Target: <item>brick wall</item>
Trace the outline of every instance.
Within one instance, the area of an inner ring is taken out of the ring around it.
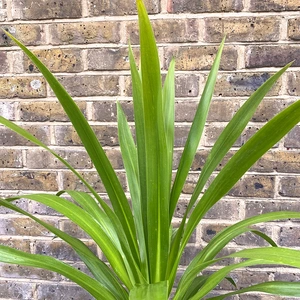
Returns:
[[[176,91],[177,98],[176,115],[177,126],[175,143],[178,148],[175,153],[175,167],[200,95],[219,43],[226,33],[227,39],[211,110],[203,138],[181,201],[176,213],[177,222],[181,216],[208,151],[222,129],[249,95],[283,65],[295,59],[293,66],[271,91],[226,159],[271,117],[300,96],[300,71],[300,5],[299,0],[147,0],[146,4],[150,13],[158,43],[162,67],[165,71],[173,54],[177,59]],[[61,80],[91,123],[115,168],[125,189],[127,185],[119,152],[116,123],[116,99],[120,100],[131,122],[133,117],[132,111],[127,44],[129,36],[133,45],[138,43],[135,5],[134,0],[111,1],[91,0],[70,0],[66,1],[40,0],[0,0],[0,19],[2,26],[31,48]],[[70,124],[45,81],[26,57],[4,34],[0,32],[0,114],[22,125],[45,143],[53,148],[83,173],[99,192],[104,192],[91,164]],[[250,171],[208,215],[193,237],[182,261],[183,266],[187,264],[190,257],[211,239],[214,234],[229,224],[253,215],[274,210],[300,210],[300,125],[294,129],[253,167]],[[81,184],[55,158],[4,128],[0,126],[0,195],[5,196],[17,194],[22,191],[31,192],[41,191],[52,192],[66,188],[81,189]],[[91,299],[81,289],[73,285],[60,275],[45,271],[14,266],[0,265],[0,299]],[[80,268],[84,268],[74,253],[44,229],[24,218],[0,207],[0,243],[35,253],[45,253],[69,262]],[[247,274],[242,271],[233,274],[240,288],[260,280],[300,280],[300,273],[286,268],[250,268]],[[258,226],[271,236],[280,245],[300,248],[300,223],[289,221]],[[73,225],[53,211],[35,203],[19,200],[20,206],[64,230],[88,241],[87,237]],[[236,238],[225,253],[237,248],[265,244],[251,234]],[[259,295],[249,295],[234,299],[280,299],[276,297]],[[227,283],[219,289],[232,289]]]

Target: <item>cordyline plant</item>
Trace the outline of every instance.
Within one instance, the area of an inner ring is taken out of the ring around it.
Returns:
[[[288,218],[300,218],[300,212],[273,212],[249,218],[232,225],[215,236],[192,260],[174,289],[174,283],[181,257],[194,230],[209,209],[223,197],[258,159],[294,127],[300,120],[300,101],[295,102],[272,119],[256,133],[237,151],[203,192],[204,188],[213,172],[241,134],[265,95],[290,65],[286,66],[266,81],[243,105],[228,124],[212,148],[200,175],[179,228],[172,228],[172,218],[202,135],[214,89],[224,41],[221,44],[209,75],[189,133],[174,181],[172,181],[172,167],[174,143],[174,61],[171,61],[168,73],[162,87],[158,53],[152,28],[142,0],[137,0],[140,34],[141,67],[139,72],[130,47],[129,52],[133,91],[136,143],[133,138],[122,107],[117,103],[119,141],[130,190],[131,206],[112,167],[92,129],[71,97],[46,67],[23,45],[7,32],[8,37],[14,40],[35,64],[46,79],[62,105],[83,143],[107,191],[112,207],[108,205],[85,179],[65,160],[29,133],[1,116],[1,123],[25,138],[49,151],[75,174],[88,189],[88,193],[66,190],[53,195],[44,193],[24,195],[0,200],[1,205],[31,218],[71,246],[86,265],[93,277],[87,275],[71,266],[49,256],[31,254],[0,245],[0,262],[47,269],[59,273],[75,282],[97,299],[114,300],[139,299],[164,300],[172,297],[177,300],[200,299],[206,296],[210,299],[223,299],[231,295],[254,291],[289,296],[300,296],[300,283],[275,281],[261,283],[215,297],[208,295],[225,278],[235,285],[229,273],[239,268],[257,265],[284,265],[300,268],[300,251],[279,247],[267,236],[261,232],[253,230],[251,226],[258,223]],[[71,220],[87,233],[100,248],[107,259],[108,264],[104,263],[81,241],[56,228],[14,205],[13,200],[24,198],[47,205]],[[271,246],[242,250],[221,258],[215,258],[233,238],[250,231],[265,239]],[[202,275],[207,268],[226,258],[241,258],[239,262],[220,268],[210,275]],[[72,203],[63,197],[72,198]]]

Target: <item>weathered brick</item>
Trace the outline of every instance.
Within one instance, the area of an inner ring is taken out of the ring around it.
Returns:
[[[109,15],[120,15],[135,14],[137,13],[136,6],[135,2],[130,0],[123,0],[122,2],[115,0],[108,1],[98,0],[88,0],[89,14],[90,16]],[[159,12],[160,10],[160,4],[158,0],[145,0],[144,2],[147,10],[149,14],[154,14]]]
[[[103,122],[116,122],[117,120],[117,109],[116,102],[114,101],[98,101],[93,103],[94,116],[93,120]],[[133,111],[133,105],[132,101],[120,101],[120,103],[126,115],[129,122],[131,122],[134,120]]]
[[[5,146],[26,146],[28,145],[32,147],[33,143],[22,137],[13,131],[5,127],[0,127],[0,145]],[[50,127],[48,126],[35,126],[23,125],[25,126],[21,126],[21,127],[29,132],[42,142],[48,145],[50,144]]]
[[[51,39],[51,44],[59,45],[64,44],[78,44],[101,43],[116,43],[120,41],[120,36],[119,32],[120,28],[120,22],[112,21],[106,21],[102,22],[91,22],[69,23],[59,23],[50,25]]]
[[[300,59],[298,59],[300,52],[300,47],[291,45],[277,46],[264,46],[258,45],[260,46],[248,46],[246,49],[246,68],[274,67],[282,67],[293,60],[293,67],[300,66]]]
[[[287,0],[289,1],[283,0],[270,0],[266,1],[254,0],[250,0],[250,11],[264,11],[268,12],[271,11],[287,11],[291,10],[292,11],[296,10],[295,11],[299,10],[299,1],[297,0]]]
[[[7,52],[5,52],[1,51],[0,54],[0,74],[3,73],[8,73],[9,71],[9,64],[7,54]]]
[[[4,22],[7,17],[7,8],[6,10],[7,5],[6,0],[0,0],[0,19],[1,23],[3,20]]]
[[[115,96],[119,95],[119,76],[113,75],[96,75],[78,76],[58,76],[58,78],[61,83],[66,89],[70,94],[70,95],[75,97],[94,96]]]
[[[65,122],[70,121],[59,102],[36,102],[38,101],[30,102],[24,102],[22,101],[19,105],[20,115],[20,119],[25,122],[40,122],[51,121]],[[82,101],[77,101],[76,103],[79,107],[82,112],[86,115],[86,103]]]
[[[191,126],[179,125],[175,127],[175,138],[174,143],[175,147],[182,147],[184,146],[187,139],[190,127]]]
[[[68,168],[63,164],[59,160],[46,150],[36,149],[32,149],[26,152],[26,156],[27,166],[30,169],[55,169]],[[90,159],[85,150],[59,150],[54,151],[59,155],[70,163],[74,168],[78,169],[87,168],[91,168],[92,164]]]
[[[213,46],[186,46],[182,47],[174,47],[166,48],[164,56],[165,56],[165,69],[169,64],[171,59],[175,56],[176,62],[176,69],[179,70],[191,71],[196,70],[210,70],[217,52],[217,47]],[[220,69],[225,70],[235,70],[237,67],[237,61],[238,55],[236,46],[226,46],[224,49],[223,54],[220,65]]]
[[[83,71],[83,66],[81,56],[81,51],[78,49],[73,49],[51,48],[53,49],[35,50],[33,52],[47,67],[51,72],[78,72]],[[24,68],[28,73],[36,72],[40,72],[34,65],[30,59],[26,56],[24,56]]]
[[[279,187],[279,195],[286,197],[300,197],[300,177],[292,176],[288,177],[284,177],[280,178]]]
[[[239,218],[240,210],[240,202],[236,200],[232,201],[233,200],[222,199],[222,200],[216,203],[206,214],[204,218],[211,219],[233,220],[237,220]]]
[[[38,202],[32,201],[30,204],[28,211],[33,214],[35,215],[53,216],[58,216],[62,217],[62,214],[45,205]],[[39,217],[41,216],[37,216]]]
[[[13,200],[13,204],[18,207],[24,210],[28,211],[29,207],[28,201],[24,199],[19,199],[14,201]],[[9,214],[13,213],[13,211],[9,209],[2,206],[0,206],[0,214]],[[3,191],[1,191],[0,196],[1,198],[5,199],[12,196],[15,196],[15,194],[9,193],[7,193]],[[0,242],[1,244],[1,239]]]
[[[300,148],[300,126],[296,126],[289,132],[285,138],[284,142],[284,146],[289,149],[290,148]]]
[[[88,50],[87,58],[87,64],[88,70],[126,70],[130,69],[129,61],[128,56],[128,51],[127,47],[125,48],[106,48],[92,49]]]
[[[270,201],[271,200],[266,201],[258,200],[260,201],[254,200],[252,201],[248,201],[246,202],[245,211],[245,218],[248,218],[254,216],[259,215],[270,212],[277,211],[299,211],[299,209],[300,205],[298,201],[279,200],[281,201],[276,200]]]
[[[82,16],[82,9],[80,1],[73,0],[69,0],[67,4],[65,1],[42,0],[25,0],[21,2],[17,0],[12,0],[12,8],[13,6],[12,14],[14,19],[33,20],[49,19],[70,18],[78,18]]]
[[[94,298],[87,292],[80,287],[75,285],[67,285],[59,284],[61,285],[55,284],[48,284],[44,283],[42,284],[37,284],[36,292],[37,294],[37,299],[44,300],[70,299],[75,300],[83,300],[81,299],[90,300],[94,300]]]
[[[67,171],[62,173],[63,183],[63,189],[82,191],[87,191],[87,189],[77,178],[73,173]],[[89,184],[98,192],[102,193],[106,192],[102,182],[101,181],[98,174],[95,172],[80,172],[80,173]],[[126,189],[126,179],[125,174],[121,173],[118,173],[118,177],[124,190]]]
[[[202,234],[201,238],[204,242],[208,243],[215,235],[227,227],[228,227],[228,224],[224,224],[217,222],[219,223],[207,224],[202,224],[201,228]]]
[[[219,43],[226,34],[226,42],[235,42],[278,41],[280,32],[280,19],[275,17],[243,17],[239,18],[205,18],[205,27],[204,40],[208,42],[215,42]]]
[[[180,261],[180,265],[184,266],[188,266],[192,259],[194,257],[201,251],[200,247],[196,247],[193,245],[194,246],[189,246],[185,247],[185,248]]]
[[[46,96],[46,89],[45,80],[41,77],[2,77],[0,80],[0,98],[12,98],[16,97],[23,98],[40,98]]]
[[[152,20],[151,22],[157,43],[178,43],[193,42],[197,42],[199,37],[198,34],[198,25],[196,19],[158,19],[156,20]],[[131,21],[126,23],[126,41],[130,40],[130,44],[139,44],[139,37],[138,26],[136,21]]]
[[[0,272],[4,278],[20,278],[32,280],[47,280],[56,281],[60,279],[60,275],[56,273],[49,271],[41,269],[20,266],[16,265],[12,265],[4,264],[1,268],[1,264],[0,266]]]
[[[273,74],[268,72],[262,73],[252,73],[247,72],[243,73],[230,73],[226,74],[226,73],[219,74],[216,85],[214,93],[215,96],[231,97],[232,96],[249,96],[263,84],[266,80],[270,78]],[[279,80],[267,95],[272,96],[278,95],[280,91],[282,83],[281,78]]]
[[[34,284],[32,283],[25,283],[13,281],[2,281],[1,279],[0,284],[0,298],[9,299],[21,299],[28,300],[33,299],[34,291]]]
[[[290,270],[288,270],[288,269],[282,272],[283,271],[279,272],[279,271],[274,273],[274,280],[277,281],[282,281],[295,282],[299,282],[300,280],[300,275],[298,270],[295,270],[294,268]]]
[[[300,18],[293,18],[288,20],[288,35],[289,39],[294,40],[300,40],[300,29],[299,31],[300,25]]]
[[[14,239],[10,237],[1,237],[0,240],[0,244],[6,246],[19,250],[25,251],[26,252],[30,252],[30,241],[25,239],[19,240],[21,239]]]
[[[299,96],[300,94],[300,87],[299,89],[300,83],[300,74],[296,72],[292,72],[294,73],[288,73],[287,76],[287,86],[288,84],[287,90],[288,94],[292,96]]]
[[[71,221],[69,220],[63,220],[60,224],[62,230],[66,233],[72,236],[80,239],[84,238],[85,239],[89,238],[89,237],[84,231]],[[68,260],[70,260],[69,258]]]
[[[280,228],[279,239],[278,243],[280,246],[289,247],[299,247],[300,243],[300,227],[296,225],[291,225],[289,226],[285,226]]]
[[[124,169],[124,166],[120,150],[116,149],[105,149],[106,156],[107,156],[111,163],[113,168],[116,169]]]
[[[10,102],[4,101],[6,102],[0,102],[0,115],[5,118],[10,120],[14,120],[15,118],[15,113],[14,102]]]
[[[241,246],[269,246],[269,243],[268,243],[263,239],[255,234],[251,233],[252,232],[247,232],[234,238],[233,241],[236,245]],[[254,225],[256,226],[251,226],[251,229],[257,230],[263,233],[272,238],[272,228],[264,225]]]
[[[270,198],[274,197],[275,191],[275,179],[273,176],[253,175],[246,175],[240,180],[235,185],[228,194],[231,196],[240,197],[249,197],[266,198]]]
[[[116,126],[102,125],[97,125],[92,127],[98,139],[102,146],[114,146],[118,145],[117,128]],[[75,130],[72,126],[55,126],[55,132],[56,140],[57,144],[61,146],[76,145],[81,145],[81,142]]]
[[[76,261],[80,260],[80,259],[76,253],[73,249],[73,248],[63,241],[55,241],[53,240],[49,242],[47,241],[36,241],[33,245],[33,252],[36,254],[48,255],[60,260],[72,261]],[[97,249],[97,248],[94,242],[90,241],[85,243],[96,253]]]
[[[222,126],[213,124],[209,124],[205,129],[205,136],[204,145],[207,146],[213,146],[223,130],[224,130],[225,126],[226,125]],[[241,135],[234,144],[234,146],[241,146],[244,139]]]
[[[44,44],[46,43],[45,38],[45,32],[44,25],[32,24],[10,24],[6,26],[0,26],[3,28],[13,35],[14,36],[25,45],[37,45]],[[14,45],[14,42],[4,34],[0,34],[0,46],[9,45]]]
[[[23,164],[22,151],[18,149],[0,149],[0,166],[3,168],[19,168],[23,167]]]
[[[23,217],[18,217],[12,218],[1,220],[0,229],[1,234],[6,234],[12,236],[53,236],[53,234],[43,227],[29,218]],[[43,220],[53,226],[57,226],[57,221],[51,220]],[[21,249],[24,250],[25,252],[25,249]]]
[[[205,0],[200,2],[196,1],[182,0],[168,0],[168,12],[173,13],[180,13],[184,12],[189,13],[193,13],[216,12],[224,12],[235,11],[237,12],[243,10],[243,5],[241,1],[235,0],[228,0],[224,1],[218,0]]]
[[[0,174],[0,189],[5,190],[26,190],[49,191],[57,191],[58,187],[57,182],[57,174],[53,172],[34,172],[26,170],[20,171],[3,170]]]

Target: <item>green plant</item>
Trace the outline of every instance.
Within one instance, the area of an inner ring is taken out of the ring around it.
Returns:
[[[163,86],[162,86],[158,53],[149,19],[142,0],[137,0],[140,33],[141,71],[137,69],[130,46],[129,52],[133,91],[136,143],[133,138],[122,107],[117,103],[119,140],[131,195],[131,207],[110,163],[90,126],[73,100],[51,73],[28,49],[7,32],[8,36],[15,41],[39,69],[50,85],[66,112],[83,143],[107,191],[112,207],[106,204],[87,181],[65,160],[29,133],[15,124],[0,116],[1,123],[25,138],[49,151],[75,174],[88,189],[89,193],[66,190],[53,195],[47,194],[29,194],[0,200],[0,205],[29,217],[46,228],[73,248],[92,273],[93,278],[70,266],[51,257],[31,254],[0,245],[0,262],[42,268],[57,272],[69,278],[86,290],[97,299],[151,299],[164,300],[170,297],[181,256],[191,235],[207,211],[226,194],[253,164],[300,121],[300,101],[295,102],[272,119],[247,141],[232,157],[214,179],[204,193],[200,196],[212,173],[243,131],[261,101],[276,81],[291,64],[283,68],[264,83],[242,106],[223,131],[210,152],[197,183],[179,229],[173,229],[171,221],[199,143],[205,124],[215,84],[224,41],[221,44],[208,78],[191,127],[174,182],[172,182],[172,171],[174,132],[174,74],[175,64],[173,59]],[[251,226],[258,223],[288,218],[300,218],[300,213],[279,211],[257,216],[241,221],[217,234],[205,248],[195,256],[181,278],[173,298],[177,300],[200,299],[207,296],[224,278],[235,284],[227,275],[238,268],[264,264],[300,267],[300,251],[279,247],[267,236],[261,232],[253,230]],[[83,229],[101,249],[109,262],[109,266],[100,260],[84,243],[35,217],[11,203],[20,198],[24,198],[44,204],[61,213]],[[254,291],[290,296],[300,296],[300,282],[265,282],[210,299],[223,299],[230,295]],[[242,250],[221,258],[216,258],[220,251],[234,238],[248,231],[258,235],[270,243],[270,247]],[[221,260],[232,257],[242,258],[241,262],[224,267],[210,275],[202,275],[204,270]],[[72,198],[73,202],[66,200],[64,194]]]

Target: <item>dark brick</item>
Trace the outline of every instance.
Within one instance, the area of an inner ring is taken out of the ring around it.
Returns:
[[[33,287],[34,289],[34,284],[32,283],[25,283],[13,281],[2,281],[1,279],[0,284],[0,298],[9,299],[18,299],[29,300],[33,299],[34,292]]]
[[[21,2],[16,0],[13,0],[13,11],[12,11],[14,19],[33,20],[49,19],[70,18],[78,18],[82,16],[82,9],[80,1],[73,0],[69,0],[67,4],[63,1],[43,0],[25,0]]]
[[[226,34],[226,42],[244,42],[279,41],[280,25],[280,19],[272,16],[273,17],[251,17],[229,18],[208,18],[204,19],[205,23],[205,35],[204,39],[208,42],[215,42],[219,43]]]
[[[248,46],[246,49],[247,56],[246,59],[246,68],[251,68],[274,67],[283,67],[288,63],[294,60],[292,67],[296,67],[300,66],[300,59],[297,58],[300,56],[300,47],[291,45],[277,46],[262,46]]]
[[[240,202],[237,200],[231,201],[233,200],[222,199],[222,200],[218,202],[206,213],[205,218],[210,219],[235,220],[239,219],[239,216],[241,211]]]
[[[282,0],[270,0],[266,1],[254,0],[250,0],[250,11],[264,11],[268,12],[273,11],[295,11],[299,10],[299,4],[298,0],[288,0],[290,1]]]
[[[241,11],[243,9],[243,5],[241,1],[233,0],[222,1],[220,0],[206,0],[199,2],[195,1],[181,0],[168,0],[168,12],[173,13],[184,13],[182,12],[191,13],[217,12]]]
[[[85,239],[89,238],[89,237],[84,231],[71,221],[69,220],[63,220],[60,224],[61,227],[64,232],[72,236],[80,239],[84,238]]]
[[[278,242],[280,246],[289,247],[299,247],[300,243],[300,227],[296,225],[292,225],[288,226],[280,227],[279,240]]]
[[[125,15],[129,14],[129,15],[137,13],[136,8],[135,1],[127,0],[123,0],[122,2],[115,0],[108,1],[96,0],[88,0],[89,13],[91,16],[108,15]],[[144,2],[147,10],[149,14],[155,14],[159,12],[160,10],[160,4],[158,0],[145,0]]]
[[[220,125],[210,124],[205,128],[205,136],[204,145],[207,146],[213,146],[223,130],[224,130],[225,126],[225,125],[221,127]],[[244,139],[240,136],[234,144],[234,146],[241,146]]]
[[[300,126],[296,126],[289,132],[285,138],[284,142],[284,146],[289,149],[290,148],[300,148]]]
[[[279,189],[279,195],[286,197],[300,197],[300,177],[290,176],[292,177],[284,177],[280,178]]]
[[[246,175],[239,181],[237,183],[232,189],[229,193],[230,196],[243,197],[251,197],[266,198],[270,198],[274,197],[275,189],[275,178],[271,176],[253,175]]]

